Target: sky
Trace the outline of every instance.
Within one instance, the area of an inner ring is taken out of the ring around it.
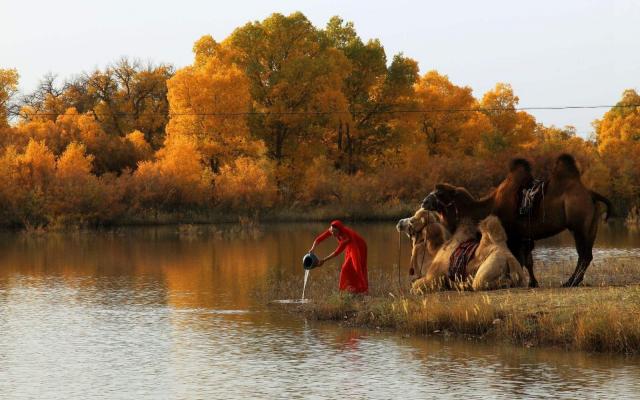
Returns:
[[[640,89],[640,1],[633,0],[475,1],[380,1],[328,0],[282,1],[251,0],[216,1],[188,0],[175,1],[114,0],[98,2],[89,0],[0,0],[0,68],[16,68],[21,76],[20,87],[23,94],[32,91],[44,74],[55,73],[62,79],[103,67],[125,56],[147,61],[171,63],[178,68],[192,63],[191,45],[202,35],[210,34],[220,42],[237,27],[250,21],[261,20],[276,12],[287,14],[300,10],[318,27],[323,27],[332,15],[354,22],[357,31],[363,39],[380,38],[389,58],[398,51],[417,60],[422,74],[434,69],[447,76],[457,85],[470,86],[478,99],[498,82],[511,83],[522,107],[604,105],[616,104],[625,88]],[[591,122],[602,115],[607,109],[584,110],[530,111],[540,123],[559,126],[574,125],[581,136],[588,137],[593,130]]]

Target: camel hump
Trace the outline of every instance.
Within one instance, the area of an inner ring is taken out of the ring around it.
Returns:
[[[513,172],[520,168],[524,169],[526,173],[531,174],[532,169],[531,164],[529,161],[523,158],[514,158],[516,159],[512,159],[509,165],[509,172]]]
[[[576,162],[573,156],[569,154],[565,153],[558,156],[553,172],[553,175],[558,178],[566,178],[579,179],[581,175]]]

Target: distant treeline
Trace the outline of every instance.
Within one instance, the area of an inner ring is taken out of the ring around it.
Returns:
[[[517,110],[519,100],[508,83],[499,83],[479,99],[474,97],[471,88],[458,86],[436,70],[420,74],[417,61],[399,53],[389,59],[379,39],[362,41],[351,23],[334,16],[322,30],[314,26],[301,12],[287,16],[274,14],[264,20],[245,24],[219,43],[206,35],[193,44],[194,64],[176,71],[171,65],[153,65],[122,59],[105,68],[61,82],[54,76],[45,76],[34,93],[18,96],[18,72],[11,69],[0,70],[0,224],[16,226],[89,225],[125,222],[135,216],[197,211],[229,216],[292,210],[339,209],[360,215],[416,204],[438,180],[463,185],[478,195],[486,192],[503,178],[509,158],[523,156],[533,161],[539,175],[544,175],[551,159],[564,151],[578,158],[586,185],[612,198],[621,213],[640,203],[640,96],[633,90],[625,91],[618,105],[594,122],[595,135],[588,140],[578,137],[573,127],[544,126],[527,112]]]

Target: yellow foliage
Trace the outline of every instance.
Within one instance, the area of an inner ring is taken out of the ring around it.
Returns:
[[[629,89],[624,92],[621,101],[616,104],[616,106],[606,113],[603,118],[594,122],[596,137],[598,143],[601,149],[607,146],[607,141],[618,139],[627,142],[636,142],[640,141],[640,96],[635,90]]]
[[[56,175],[58,179],[76,179],[80,177],[86,177],[90,176],[92,168],[93,156],[85,154],[85,146],[76,142],[72,142],[67,147],[63,154],[58,159],[56,163]]]
[[[13,96],[17,93],[19,76],[15,69],[0,69],[0,128],[5,128],[8,124],[8,108],[9,102]]]
[[[18,169],[19,179],[26,183],[29,182],[33,185],[43,187],[50,182],[55,170],[55,156],[47,147],[44,141],[36,141],[31,138],[23,154],[18,155],[16,159]]]
[[[536,126],[535,118],[526,112],[516,110],[520,99],[514,93],[510,84],[498,83],[493,90],[488,91],[483,97],[481,102],[481,106],[493,126],[493,130],[483,136],[485,149],[490,153],[492,153],[529,144],[534,140],[534,134]]]
[[[138,130],[134,130],[126,136],[126,140],[132,144],[135,151],[136,159],[140,161],[149,159],[153,152],[150,144],[146,141],[144,133]]]
[[[418,110],[433,110],[419,115],[417,128],[422,134],[430,154],[473,154],[478,146],[482,134],[491,131],[491,124],[488,118],[482,113],[463,111],[472,110],[479,106],[476,100],[472,95],[472,89],[468,87],[460,87],[451,83],[447,76],[441,75],[436,71],[431,71],[421,77],[416,86],[416,98]],[[445,110],[461,110],[458,112],[449,112]]]
[[[158,153],[155,161],[145,161],[140,163],[134,175],[140,202],[151,207],[158,206],[166,208],[175,208],[184,205],[201,205],[207,202],[210,198],[212,174],[209,168],[203,166],[202,157],[198,150],[197,142],[192,138],[185,136],[173,136],[168,138],[167,143]]]
[[[221,46],[215,41],[211,35],[204,35],[194,43],[192,50],[194,54],[195,59],[194,64],[197,66],[203,66],[207,61],[209,59],[216,56],[219,51]]]
[[[233,162],[222,167],[219,174],[215,176],[215,192],[217,196],[217,200],[236,209],[254,210],[271,206],[275,200],[277,191],[275,184],[272,177],[272,167],[268,161],[264,160],[260,161],[247,157],[240,157]]]
[[[183,136],[194,138],[203,157],[215,169],[239,156],[248,155],[259,155],[265,152],[263,144],[250,138],[246,119],[242,116],[216,115],[230,113],[240,113],[248,111],[251,103],[248,79],[235,65],[225,63],[212,55],[199,65],[186,67],[178,71],[168,83],[168,94],[171,117],[167,127],[167,132],[170,137]]]
[[[20,123],[16,128],[17,136],[23,142],[32,139],[43,141],[54,154],[59,155],[65,150],[70,143],[75,142],[81,143],[86,147],[86,151],[94,156],[94,170],[99,174],[111,171],[120,171],[126,168],[133,168],[139,160],[149,157],[151,151],[148,144],[144,144],[143,139],[136,134],[132,138],[137,137],[134,141],[116,136],[111,136],[106,133],[92,115],[81,114],[74,108],[69,108],[54,121],[46,119],[33,119]]]

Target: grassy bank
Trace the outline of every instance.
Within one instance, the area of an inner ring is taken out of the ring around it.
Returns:
[[[314,319],[338,321],[344,325],[394,330],[406,334],[470,335],[479,339],[503,341],[528,347],[546,345],[562,347],[566,349],[631,354],[640,354],[640,285],[640,266],[620,259],[592,266],[587,275],[584,288],[560,289],[559,284],[573,268],[573,264],[539,266],[538,271],[543,287],[539,289],[521,289],[486,292],[447,292],[433,293],[423,296],[413,296],[399,290],[397,273],[375,271],[370,274],[371,295],[363,297],[337,294],[335,271],[313,271],[308,293],[313,302],[292,309]],[[270,296],[291,297],[299,296],[300,280],[288,282],[274,280],[270,284]]]
[[[347,221],[374,221],[397,220],[413,214],[417,206],[396,201],[381,205],[373,205],[369,207],[353,207],[330,205],[295,207],[289,207],[255,210],[240,210],[220,208],[179,210],[172,212],[163,212],[145,211],[129,212],[115,219],[98,223],[94,221],[90,222],[81,218],[51,218],[51,222],[39,224],[21,223],[0,220],[0,228],[24,230],[28,232],[67,231],[103,228],[134,226],[152,226],[189,224],[194,225],[230,223],[249,224],[280,222],[324,222],[336,219]]]

